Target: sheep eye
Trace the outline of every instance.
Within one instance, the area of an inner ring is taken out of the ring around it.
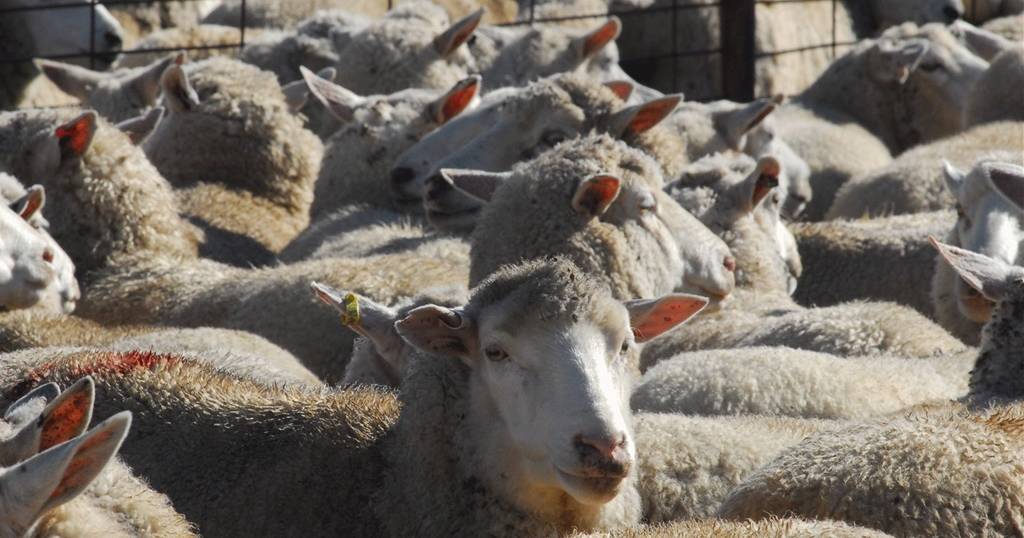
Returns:
[[[490,345],[485,350],[485,356],[490,360],[494,362],[500,362],[508,359],[508,354],[504,350],[499,347],[495,345]]]
[[[926,64],[920,64],[919,68],[927,72],[933,72],[938,70],[942,68],[942,64],[938,63],[928,63]]]
[[[630,346],[628,340],[624,340],[620,348],[620,354],[626,354],[629,350]]]
[[[550,146],[554,146],[563,141],[567,138],[565,134],[559,131],[548,131],[541,137],[544,143]]]

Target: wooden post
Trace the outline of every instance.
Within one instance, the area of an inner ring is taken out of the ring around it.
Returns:
[[[724,97],[733,101],[746,102],[753,100],[756,80],[755,67],[755,25],[756,21],[755,8],[755,0],[719,0],[722,80],[722,89]]]

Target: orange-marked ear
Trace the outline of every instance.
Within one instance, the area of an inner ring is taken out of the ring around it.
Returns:
[[[29,221],[34,216],[41,210],[45,203],[45,189],[40,185],[33,185],[26,190],[26,194],[21,198],[13,203],[11,206],[25,221]]]
[[[452,89],[432,104],[434,108],[434,119],[439,125],[447,122],[469,108],[476,98],[479,92],[481,80],[480,75],[474,75],[456,83]]]
[[[70,121],[57,127],[54,134],[58,138],[62,159],[69,156],[81,157],[89,147],[96,130],[96,113],[88,110]]]
[[[684,294],[672,294],[653,300],[640,300],[630,301],[625,304],[630,316],[630,322],[635,338],[638,343],[646,342],[688,320],[705,308],[708,303],[708,299],[700,296]]]
[[[604,86],[608,88],[618,97],[623,101],[628,101],[634,89],[634,86],[632,82],[621,80],[605,82]]]
[[[759,160],[756,172],[758,175],[751,196],[751,207],[756,207],[768,194],[773,189],[779,185],[779,177],[781,173],[781,165],[774,157],[766,156]]]
[[[572,206],[578,212],[593,218],[603,214],[619,195],[621,188],[621,180],[614,176],[603,174],[598,174],[581,182],[572,200]]]
[[[618,17],[613,16],[598,28],[579,38],[580,54],[583,59],[588,58],[594,55],[619,36],[622,28],[622,23]]]
[[[668,116],[675,108],[681,100],[680,96],[673,95],[657,99],[641,105],[641,107],[630,123],[628,129],[636,134],[643,133],[652,128]]]
[[[47,499],[48,509],[61,504],[83,492],[116,454],[128,433],[131,422],[131,412],[124,411],[111,417],[81,437],[72,441],[73,456],[65,468],[60,482]]]
[[[47,406],[44,410],[41,417],[42,423],[39,450],[42,451],[72,439],[83,433],[86,429],[90,421],[94,402],[94,385],[91,378],[87,377],[78,381]]]
[[[452,54],[459,46],[469,39],[479,24],[485,12],[482,7],[475,12],[455,22],[443,33],[434,38],[433,45],[440,57],[445,58]]]

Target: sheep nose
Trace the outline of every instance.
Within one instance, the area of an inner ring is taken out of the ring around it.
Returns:
[[[434,174],[426,181],[426,187],[425,198],[437,199],[450,192],[454,187],[439,174]]]
[[[952,23],[959,19],[963,14],[956,8],[952,6],[947,6],[943,8],[943,13],[947,20],[947,23]]]
[[[624,432],[611,435],[589,435],[577,434],[573,440],[574,447],[583,466],[604,476],[624,476],[628,473],[631,463],[629,454],[626,448],[627,438]]]
[[[723,264],[726,270],[730,272],[735,272],[736,268],[736,259],[731,256],[726,256],[724,259]]]
[[[399,167],[392,170],[390,178],[393,186],[400,187],[412,181],[415,177],[415,173],[412,168],[404,167]]]
[[[104,37],[107,44],[110,49],[120,49],[122,45],[122,40],[120,36],[113,32],[108,32],[105,33]]]

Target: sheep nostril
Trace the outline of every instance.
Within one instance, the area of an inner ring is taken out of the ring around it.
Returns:
[[[399,167],[392,170],[390,178],[393,185],[396,186],[402,186],[412,181],[415,177],[415,173],[411,168],[405,167]]]
[[[962,14],[959,10],[952,6],[947,6],[943,9],[943,13],[946,18],[948,23],[954,22],[960,18]]]
[[[43,252],[42,257],[45,262],[49,263],[53,263],[54,259],[54,255],[52,251],[49,249],[45,249]]]
[[[724,259],[723,264],[727,271],[731,272],[735,272],[736,268],[736,259],[731,256],[726,256]]]

